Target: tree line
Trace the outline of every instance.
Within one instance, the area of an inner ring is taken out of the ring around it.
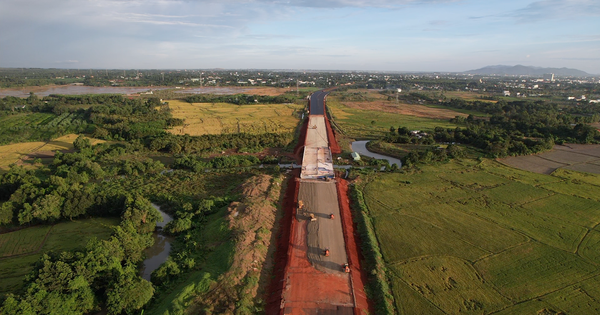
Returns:
[[[292,103],[296,100],[294,97],[287,95],[270,96],[262,95],[248,95],[244,94],[226,95],[200,94],[196,95],[185,97],[185,101],[192,103],[229,103],[238,105],[261,104],[273,104]]]

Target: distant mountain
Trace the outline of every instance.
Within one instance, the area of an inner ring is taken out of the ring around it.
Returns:
[[[479,69],[466,71],[463,73],[485,75],[518,75],[541,76],[544,74],[552,73],[556,76],[563,76],[583,77],[591,75],[581,70],[566,68],[549,68],[535,67],[519,65],[514,66],[498,65],[493,66],[487,66]]]

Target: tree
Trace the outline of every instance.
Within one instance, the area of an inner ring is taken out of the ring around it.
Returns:
[[[7,203],[3,203],[0,207],[0,225],[3,225],[8,224],[12,222],[14,216],[13,207],[11,202],[5,202]]]
[[[117,279],[110,284],[106,294],[107,298],[106,302],[109,314],[120,314],[124,312],[129,313],[140,309],[146,304],[147,304],[154,294],[154,289],[151,283],[137,275],[137,270],[133,264],[128,264],[124,269],[121,274],[118,275]]]
[[[82,135],[79,135],[75,140],[73,143],[74,148],[79,151],[83,150],[81,149],[89,148],[91,147],[91,143],[89,139]]]

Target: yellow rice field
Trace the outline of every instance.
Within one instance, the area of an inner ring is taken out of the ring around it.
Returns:
[[[55,139],[48,142],[26,142],[0,146],[0,172],[8,170],[10,164],[17,163],[28,155],[35,153],[47,152],[49,153],[58,150],[73,150],[73,141],[79,136],[75,134],[70,134]],[[89,138],[92,145],[104,142],[104,140]]]
[[[242,132],[255,134],[269,132],[275,133],[290,132],[294,130],[298,124],[300,119],[299,114],[305,106],[293,104],[238,105],[223,103],[189,103],[182,101],[172,100],[168,102],[174,117],[184,119],[184,125],[173,128],[168,131],[173,134],[182,135],[186,134],[194,136],[209,134],[217,134]]]

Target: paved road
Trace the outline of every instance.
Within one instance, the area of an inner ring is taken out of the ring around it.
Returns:
[[[308,246],[308,259],[316,268],[324,272],[331,273],[338,273],[342,274],[342,265],[348,262],[347,258],[339,208],[336,188],[334,180],[330,182],[316,181],[301,181],[298,198],[304,202],[306,211],[315,214],[317,220],[308,222],[307,244]],[[327,258],[323,254],[325,249],[330,249],[330,254]],[[309,219],[307,215],[299,218],[305,220]],[[329,215],[334,213],[334,219],[330,219]]]
[[[329,94],[329,92],[325,92],[321,90],[321,91],[314,92],[311,96],[310,101],[310,115],[324,115],[324,99],[327,94]]]

